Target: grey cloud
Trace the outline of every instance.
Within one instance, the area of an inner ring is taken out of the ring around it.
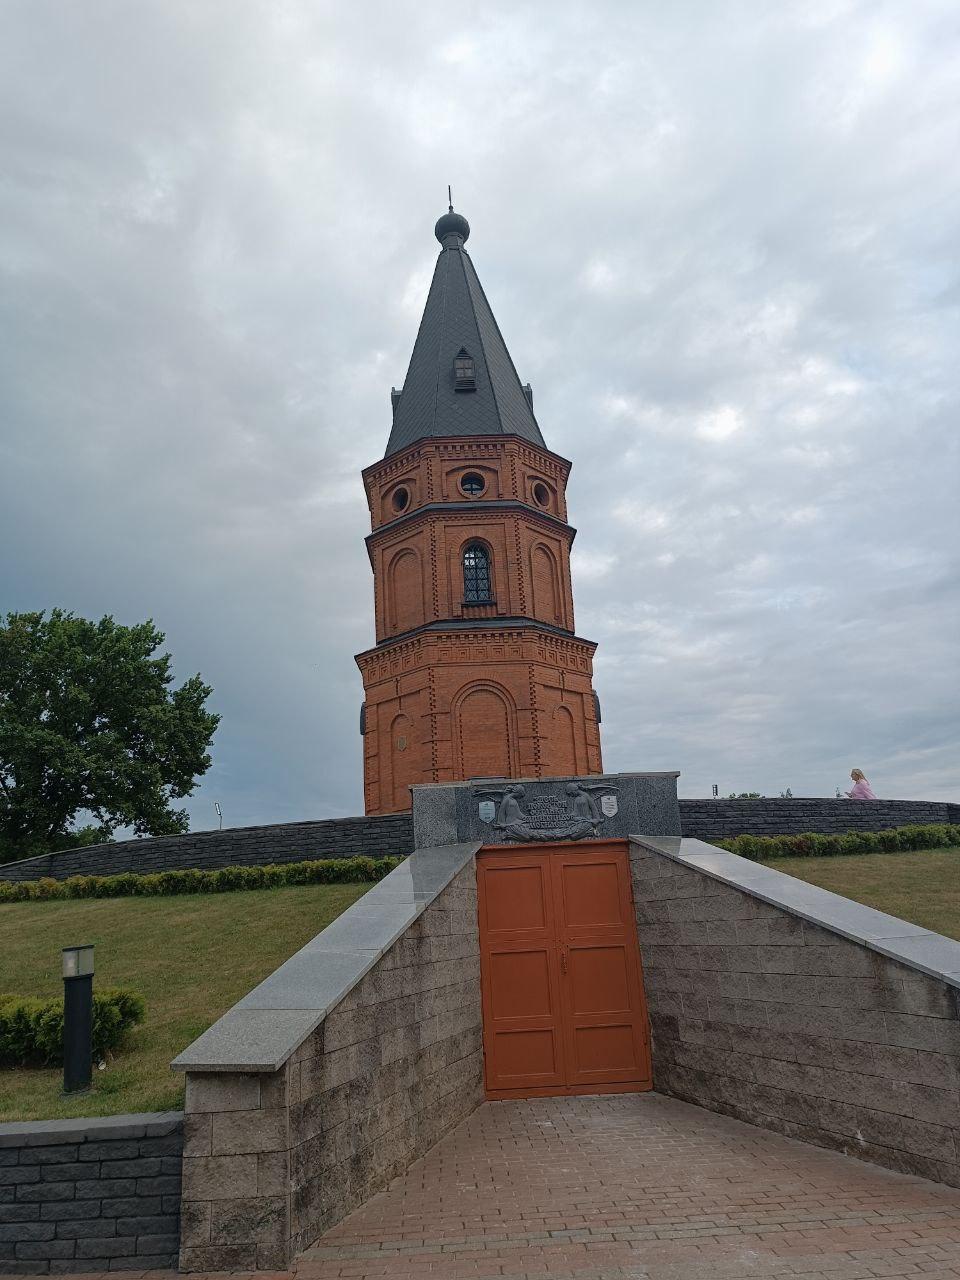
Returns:
[[[0,530],[5,548],[0,600],[6,608],[64,607],[161,624],[183,676],[201,669],[223,715],[213,769],[191,804],[195,826],[211,825],[215,798],[231,823],[357,812],[360,806],[359,678],[351,655],[373,643],[371,579],[362,540],[369,526],[358,470],[382,454],[389,428],[389,386],[402,382],[436,249],[430,232],[448,183],[473,226],[473,257],[550,446],[571,459],[578,630],[597,641],[607,768],[680,768],[682,793],[752,789],[828,794],[859,764],[883,794],[957,797],[957,287],[960,30],[950,3],[674,4],[495,4],[449,28],[420,5],[92,3],[71,7],[43,1],[6,5],[0,47],[0,273]]]

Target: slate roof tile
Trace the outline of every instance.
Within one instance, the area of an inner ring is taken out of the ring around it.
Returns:
[[[404,385],[396,409],[385,457],[400,451],[421,439],[434,436],[517,435],[545,448],[543,437],[461,236],[446,235],[439,255]],[[454,385],[454,359],[463,347],[475,361],[476,391],[457,392]]]

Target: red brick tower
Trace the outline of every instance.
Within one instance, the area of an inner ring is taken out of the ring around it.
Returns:
[[[366,813],[384,813],[411,808],[410,784],[488,777],[535,777],[600,773],[599,711],[591,682],[594,643],[575,636],[569,557],[575,531],[566,521],[565,487],[571,464],[546,448],[533,412],[531,387],[522,386],[464,244],[469,234],[469,223],[451,210],[435,226],[441,249],[403,389],[392,392],[393,426],[384,458],[362,473],[373,526],[367,541],[374,577],[377,646],[356,656],[366,693],[362,717]]]

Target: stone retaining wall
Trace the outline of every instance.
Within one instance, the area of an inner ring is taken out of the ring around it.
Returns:
[[[176,1267],[179,1247],[183,1116],[179,1112],[0,1125],[0,1274],[39,1274]]]
[[[174,1064],[187,1070],[181,1268],[185,1270],[282,1270],[323,1232],[404,1170],[477,1106],[483,1095],[475,846],[458,846],[441,866],[445,850],[419,851],[289,962],[201,1038]],[[274,1072],[230,1070],[239,1053],[288,1052],[276,1045],[292,1026],[299,1042]],[[406,882],[422,886],[408,894],[410,921],[404,925],[398,901]],[[318,1010],[304,1035],[296,1031],[312,1000]],[[446,883],[423,910],[432,870],[434,886],[446,876]],[[431,854],[439,855],[421,878],[417,866]],[[354,960],[364,967],[357,981]]]
[[[762,798],[754,800],[680,799],[679,804],[683,836],[705,840],[733,837],[740,834],[763,835],[799,834],[805,832],[836,834],[851,830],[876,831],[914,824],[960,823],[960,803],[904,800],[857,801],[811,798],[779,799]]]
[[[77,874],[108,875],[130,871],[144,874],[166,870],[195,868],[212,869],[232,865],[253,865],[363,855],[375,857],[408,855],[413,847],[412,815],[405,813],[372,817],[355,817],[229,829],[104,843],[0,865],[0,879],[21,881],[50,877],[61,880]]]
[[[330,857],[406,855],[414,848],[413,814],[400,813],[373,817],[353,817],[201,832],[107,843],[49,854],[0,865],[0,879],[22,881],[50,877],[61,880],[77,874],[107,875],[125,871],[147,872],[192,868],[212,869],[229,865],[255,865]],[[960,823],[960,804],[951,802],[902,801],[854,802],[831,799],[765,799],[741,801],[689,799],[678,801],[683,835],[706,840],[731,837],[739,834],[774,835],[806,832],[840,833],[850,830],[879,830],[917,823]]]
[[[683,840],[684,854],[671,856],[646,841],[630,846],[636,910],[653,1038],[654,1088],[759,1126],[900,1170],[960,1187],[960,1022],[958,1018],[960,944],[692,840]]]

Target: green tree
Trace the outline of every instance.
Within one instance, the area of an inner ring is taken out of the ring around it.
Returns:
[[[196,674],[174,690],[170,655],[157,653],[165,638],[151,621],[127,628],[108,616],[95,623],[55,608],[51,613],[10,613],[0,628],[0,863],[91,839],[89,826],[76,833],[70,829],[79,813],[94,815],[100,838],[108,838],[118,825],[132,826],[137,834],[169,834],[187,830],[187,812],[173,808],[170,801],[189,795],[212,761],[207,749],[220,719],[203,705],[212,691]]]

